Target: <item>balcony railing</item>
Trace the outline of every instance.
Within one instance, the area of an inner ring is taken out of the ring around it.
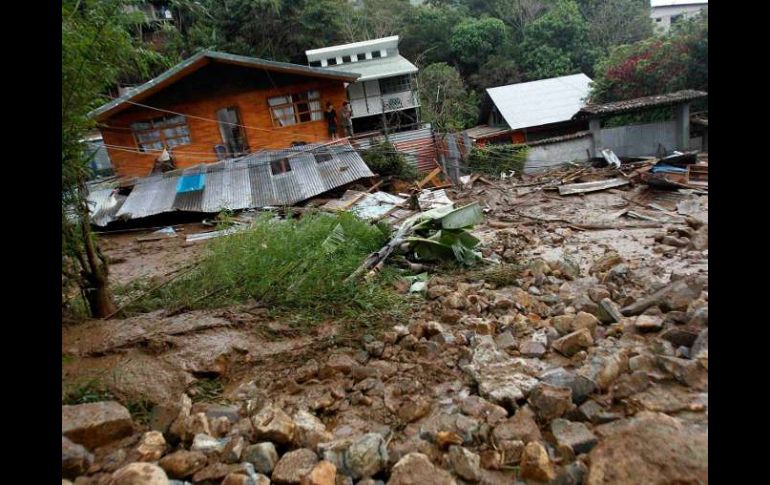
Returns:
[[[419,103],[416,91],[405,91],[397,93],[390,93],[382,95],[369,96],[365,98],[355,99],[351,100],[351,106],[353,113],[353,118],[368,116],[418,107]]]

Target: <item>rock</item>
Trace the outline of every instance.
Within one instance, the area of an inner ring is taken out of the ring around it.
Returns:
[[[406,423],[410,423],[416,421],[425,416],[429,413],[432,407],[432,403],[431,400],[422,396],[417,396],[412,399],[406,400],[399,408],[397,414],[399,418]]]
[[[275,406],[268,406],[252,417],[252,423],[254,427],[254,436],[258,440],[270,441],[281,444],[288,444],[292,442],[296,429],[296,425],[288,415],[281,409]]]
[[[482,468],[489,470],[499,470],[502,465],[502,457],[501,453],[495,450],[484,450],[479,453],[480,457],[480,464]]]
[[[546,347],[542,343],[531,340],[527,340],[522,343],[519,347],[519,351],[522,356],[527,357],[539,358],[543,356],[546,352]]]
[[[333,354],[328,359],[326,364],[321,372],[327,377],[328,377],[337,373],[348,374],[352,368],[357,365],[356,361],[348,355],[344,354]]]
[[[609,251],[595,261],[592,265],[589,270],[589,274],[599,273],[603,273],[609,271],[613,267],[624,262],[623,258],[615,251]]]
[[[449,450],[448,457],[449,464],[457,475],[469,481],[476,482],[481,478],[480,461],[480,456],[460,446],[451,446]]]
[[[526,290],[531,294],[537,296],[541,295],[542,293],[540,289],[535,286],[531,286]]]
[[[230,431],[232,427],[232,423],[228,417],[222,416],[210,419],[210,425],[212,436],[220,438],[227,436]]]
[[[398,461],[391,470],[391,475],[387,485],[456,485],[456,482],[449,473],[433,465],[427,456],[421,453],[409,453]]]
[[[337,472],[336,467],[333,463],[322,460],[316,464],[312,471],[301,479],[301,485],[335,485]]]
[[[205,413],[199,412],[192,415],[187,427],[187,432],[191,435],[203,434],[208,435],[212,435],[208,420]]]
[[[551,325],[558,331],[560,335],[565,335],[573,331],[572,327],[572,323],[575,317],[574,315],[559,315],[551,318]]]
[[[573,451],[575,455],[589,452],[598,442],[596,436],[582,423],[569,421],[564,419],[556,419],[551,422],[551,430],[558,445],[567,447]]]
[[[299,410],[292,417],[295,425],[294,442],[295,446],[303,448],[315,449],[318,443],[329,441],[333,440],[333,435],[327,431],[325,425],[316,416],[305,410]]]
[[[635,328],[640,332],[645,333],[656,332],[661,330],[663,326],[662,318],[658,316],[644,315],[640,315],[636,317],[634,324]]]
[[[561,416],[573,408],[572,399],[572,392],[570,388],[556,387],[541,381],[534,389],[530,395],[528,401],[537,416],[541,419],[547,421]]]
[[[600,322],[605,324],[621,322],[623,315],[618,305],[609,298],[605,298],[599,301],[596,315]]]
[[[86,473],[86,472],[93,463],[94,459],[93,455],[83,446],[73,442],[64,436],[62,436],[62,476],[69,478],[75,478]]]
[[[463,438],[456,433],[452,432],[445,431],[441,431],[436,434],[436,445],[440,450],[444,451],[448,449],[451,445],[460,445],[464,442]]]
[[[242,460],[252,464],[257,472],[269,475],[271,474],[278,460],[278,455],[275,447],[272,442],[255,443],[255,445],[247,446],[242,454]]]
[[[673,376],[676,380],[685,385],[700,390],[706,390],[708,386],[708,370],[703,366],[699,360],[691,360],[659,355],[656,360],[661,368]]]
[[[516,348],[517,343],[515,338],[509,329],[495,336],[495,343],[498,349],[503,350],[511,349],[512,348]]]
[[[318,462],[318,458],[312,450],[301,448],[287,453],[282,456],[274,468],[272,475],[272,481],[277,484],[300,484],[302,477],[310,473]]]
[[[165,470],[171,478],[184,478],[192,475],[203,468],[207,462],[207,458],[203,453],[199,452],[183,450],[178,450],[160,459],[159,466]]]
[[[576,461],[566,466],[563,470],[552,483],[554,485],[581,485],[585,482],[585,477],[588,472],[588,467],[580,461]]]
[[[109,482],[110,485],[168,485],[169,481],[167,476],[163,469],[155,465],[148,463],[131,463],[116,471]]]
[[[209,465],[194,474],[191,480],[195,483],[201,483],[199,482],[209,483],[213,481],[219,481],[225,478],[228,474],[237,472],[239,465],[225,465],[227,464],[217,462]]]
[[[676,280],[655,292],[651,295],[641,299],[626,307],[621,310],[622,314],[626,316],[638,315],[648,308],[654,306],[659,306],[666,311],[679,311],[686,310],[690,302],[699,297],[704,285],[702,279],[696,276],[689,276],[682,279]]]
[[[494,426],[503,420],[507,418],[508,414],[505,408],[490,402],[485,399],[475,395],[471,395],[459,401],[460,408],[463,413],[473,417],[485,420],[489,424]]]
[[[103,458],[100,463],[102,471],[110,473],[115,471],[125,464],[131,461],[128,458],[128,454],[126,450],[121,448],[118,448]]]
[[[594,331],[601,322],[593,315],[589,313],[580,311],[575,317],[571,323],[572,330],[579,330],[585,328],[589,330],[593,334]]]
[[[588,397],[596,388],[595,382],[584,376],[567,370],[560,367],[546,371],[539,376],[540,380],[557,387],[569,388],[572,392],[572,399],[575,404],[579,404],[585,401]]]
[[[542,436],[538,426],[534,419],[534,413],[526,406],[517,410],[513,417],[505,421],[494,428],[492,435],[496,442],[509,441],[520,441],[524,443],[542,440]]]
[[[463,368],[478,384],[480,395],[498,404],[516,406],[516,402],[526,397],[537,382],[537,380],[524,373],[524,368],[521,362],[496,349],[494,342],[490,337],[480,337],[474,350],[472,362]]]
[[[694,235],[690,238],[689,245],[690,248],[698,251],[702,251],[708,248],[708,225],[704,225],[697,229]]]
[[[563,355],[570,357],[577,353],[579,351],[588,348],[593,345],[593,340],[590,332],[586,329],[581,329],[564,336],[553,342],[552,348]]]
[[[693,326],[697,327],[701,327],[708,326],[708,306],[697,309],[693,311],[688,323]]]
[[[547,452],[543,446],[537,442],[530,442],[525,447],[521,457],[520,474],[521,478],[534,480],[544,482],[549,482],[555,478],[556,474]]]
[[[697,359],[708,353],[708,327],[700,332],[698,336],[691,347],[690,352],[690,357],[693,359]]]
[[[619,415],[605,411],[605,409],[596,402],[592,400],[589,400],[584,403],[578,408],[574,414],[577,420],[590,422],[593,424],[601,424],[611,422],[621,418]]]
[[[246,442],[242,436],[238,435],[239,436],[234,436],[228,441],[223,450],[221,456],[223,462],[229,464],[240,462],[241,458]]]
[[[256,480],[246,475],[241,474],[237,473],[228,473],[223,480],[220,485],[255,485]],[[263,483],[269,485],[269,480],[266,476],[262,475],[261,476],[268,481]]]
[[[588,289],[588,295],[590,299],[594,302],[598,304],[602,300],[605,298],[610,298],[611,294],[605,287],[598,286],[594,286]]]
[[[664,415],[645,413],[645,417],[639,416],[604,438],[589,454],[591,466],[586,481],[587,485],[615,484],[686,483],[708,483],[708,440],[707,433],[685,428],[675,420]]]
[[[650,383],[647,372],[641,371],[637,371],[630,374],[625,374],[619,377],[616,382],[612,385],[612,395],[614,399],[623,399],[645,390],[649,387]]]
[[[222,453],[230,438],[221,439],[217,439],[211,436],[204,434],[196,434],[194,437],[193,442],[190,448],[191,451],[196,451],[204,453],[206,455]]]
[[[137,455],[137,461],[148,462],[158,461],[166,451],[167,445],[162,433],[155,431],[149,431],[143,435],[135,451]]]
[[[689,327],[671,327],[663,331],[660,335],[661,338],[670,342],[677,347],[681,346],[690,347],[693,345],[698,336],[700,329],[687,326]]]
[[[599,390],[604,391],[608,390],[610,386],[619,375],[627,371],[628,367],[628,351],[622,350],[612,354],[606,355],[595,355],[583,366],[578,371],[579,374],[593,381]]]
[[[123,406],[113,400],[92,403],[62,406],[62,434],[74,442],[82,445],[89,449],[93,449],[129,435],[133,432],[133,425],[129,411]]]
[[[381,434],[375,433],[367,433],[352,443],[345,454],[345,462],[347,470],[352,478],[367,478],[374,475],[385,467],[388,462],[388,454],[385,442]]]

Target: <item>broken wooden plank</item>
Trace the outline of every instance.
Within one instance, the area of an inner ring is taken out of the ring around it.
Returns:
[[[423,188],[427,183],[431,181],[437,176],[441,173],[442,169],[438,167],[432,171],[416,185],[420,188]]]
[[[629,184],[629,180],[622,178],[615,178],[612,179],[564,185],[560,185],[558,188],[560,195],[567,195],[591,192],[598,191]]]

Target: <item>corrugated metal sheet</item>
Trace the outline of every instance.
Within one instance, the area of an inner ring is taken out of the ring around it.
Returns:
[[[329,70],[353,74],[361,74],[357,81],[358,82],[414,73],[418,72],[418,68],[409,61],[400,55],[395,56],[329,66],[324,68]]]
[[[388,135],[389,140],[396,150],[403,154],[410,162],[416,166],[419,172],[423,173],[427,173],[439,166],[437,161],[438,155],[434,134],[431,126],[419,129],[394,133]],[[384,136],[380,135],[371,137],[359,139],[353,142],[358,149],[366,149],[371,147],[373,143],[384,140]]]
[[[570,120],[584,105],[590,93],[590,87],[591,79],[583,73],[486,89],[489,96],[509,126],[512,130],[566,121]]]
[[[140,179],[118,213],[117,217],[139,218],[171,211],[205,212],[218,212],[223,209],[238,210],[252,207],[283,206],[292,205],[343,185],[374,175],[354,149],[348,143],[327,147],[303,146],[290,149],[259,152],[237,159],[233,159]],[[177,182],[183,174],[205,173],[205,183],[202,190],[181,193],[177,193]],[[292,170],[278,175],[272,175],[270,162],[287,157]],[[331,154],[331,160],[318,163],[313,153],[323,153]]]
[[[127,198],[121,195],[116,194],[115,190],[111,188],[104,188],[106,189],[93,190],[89,193],[87,198],[92,222],[98,226],[104,226],[114,219],[115,216]]]

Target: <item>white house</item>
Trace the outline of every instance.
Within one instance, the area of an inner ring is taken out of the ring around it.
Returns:
[[[694,17],[700,13],[700,11],[708,6],[708,0],[651,0],[651,15],[656,31],[660,33],[666,32],[670,29],[671,25],[681,20]]]
[[[353,84],[348,85],[347,90],[353,113],[352,119],[355,132],[369,131],[382,128],[385,123],[388,129],[395,129],[412,127],[419,123],[419,98],[414,79],[418,68],[399,54],[398,46],[399,36],[392,36],[383,38],[305,51],[310,67],[321,67],[361,75]]]

